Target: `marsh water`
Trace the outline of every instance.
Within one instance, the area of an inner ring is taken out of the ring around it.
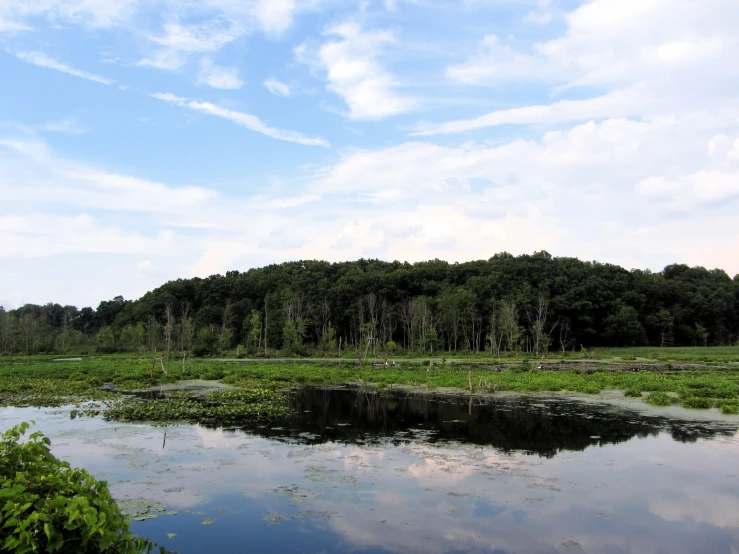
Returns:
[[[132,530],[180,553],[281,552],[375,552],[616,553],[739,553],[739,441],[736,422],[666,418],[613,405],[537,396],[482,398],[400,392],[376,393],[353,389],[304,389],[292,391],[289,399],[296,415],[271,425],[246,428],[208,428],[196,425],[121,424],[94,418],[70,419],[66,409],[0,408],[1,429],[31,418],[51,440],[54,454],[108,481],[113,494],[134,517]]]

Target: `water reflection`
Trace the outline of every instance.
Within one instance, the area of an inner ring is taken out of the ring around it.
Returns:
[[[257,426],[252,430],[261,435],[274,438],[290,438],[311,444],[333,441],[368,444],[389,439],[396,444],[405,441],[410,430],[426,430],[426,440],[431,443],[455,441],[493,447],[505,452],[520,451],[549,458],[562,451],[581,451],[592,445],[617,444],[638,437],[655,437],[661,432],[669,432],[676,441],[687,442],[721,435],[730,436],[736,432],[737,424],[689,422],[635,413],[607,403],[587,403],[555,397],[508,396],[490,397],[461,397],[457,395],[411,393],[400,391],[378,392],[348,388],[306,388],[291,390],[289,402],[295,415],[271,426]]]
[[[35,419],[38,427],[51,437],[54,453],[108,481],[117,499],[147,499],[179,514],[134,523],[133,530],[184,554],[211,552],[371,552],[424,553],[481,552],[541,554],[577,552],[613,553],[738,553],[739,547],[739,447],[735,425],[685,422],[637,414],[613,407],[536,397],[480,400],[445,396],[416,396],[403,393],[374,394],[352,390],[303,389],[290,395],[297,415],[267,427],[214,429],[190,425],[119,424],[98,419],[70,419],[66,410],[0,409],[0,427],[6,428],[22,420]]]

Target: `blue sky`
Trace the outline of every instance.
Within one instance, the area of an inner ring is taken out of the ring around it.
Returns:
[[[673,261],[739,272],[739,38],[739,4],[734,0],[458,0],[0,0],[0,305],[55,301],[91,305],[119,294],[132,299],[172,278],[208,275],[295,259],[349,260],[364,257],[417,261],[436,257],[453,261],[487,258],[497,252],[530,253],[536,250],[656,270]]]

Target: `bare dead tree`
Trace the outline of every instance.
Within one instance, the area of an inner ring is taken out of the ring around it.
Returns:
[[[268,306],[267,301],[268,297],[266,295],[265,297],[265,314],[264,337],[264,352],[265,358],[267,355],[267,345],[268,325]]]
[[[533,312],[527,310],[527,316],[530,324],[532,344],[532,349],[538,356],[546,345],[544,345],[546,333],[545,329],[549,311],[549,301],[544,293],[539,293],[537,297],[537,302],[534,308]]]
[[[159,338],[160,324],[153,316],[150,316],[146,325],[146,335],[147,343],[152,354],[152,364],[150,374],[150,378],[153,380],[156,361],[157,346]]]
[[[498,304],[496,300],[493,300],[490,318],[490,332],[488,336],[491,349],[491,356],[498,357],[500,354],[503,338],[503,334],[501,331],[501,327],[498,323],[499,314],[498,313]]]
[[[169,302],[165,307],[165,313],[166,321],[164,331],[165,331],[166,347],[166,369],[162,366],[164,373],[168,374],[170,366],[170,360],[171,344],[172,332],[174,324],[174,318],[172,305]]]
[[[572,331],[571,324],[569,319],[561,319],[558,326],[559,330],[559,341],[563,356],[565,353],[566,349],[574,343],[572,336]]]
[[[514,298],[508,298],[502,302],[500,311],[499,324],[501,328],[501,333],[505,336],[506,342],[506,346],[509,351],[513,351],[518,348],[521,330],[518,323],[518,306]]]
[[[402,301],[399,305],[399,314],[400,320],[403,326],[404,349],[408,350],[409,345],[413,343],[412,337],[413,315],[413,307],[414,305],[412,299]]]

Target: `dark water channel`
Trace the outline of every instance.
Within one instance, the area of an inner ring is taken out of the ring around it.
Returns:
[[[485,400],[443,395],[381,394],[349,389],[301,389],[290,394],[295,416],[266,427],[214,429],[191,425],[162,426],[112,423],[96,419],[69,419],[68,410],[0,409],[0,429],[31,418],[51,438],[54,453],[108,481],[114,495],[129,510],[142,516],[171,513],[133,523],[133,530],[181,553],[280,552],[350,552],[641,553],[739,553],[739,422],[666,418],[611,405],[542,397],[511,397]]]

